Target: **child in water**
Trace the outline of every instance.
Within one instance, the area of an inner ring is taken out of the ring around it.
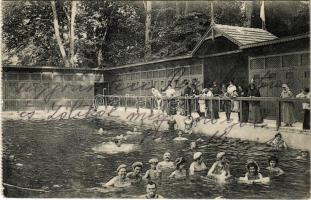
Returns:
[[[185,128],[184,132],[190,134],[192,134],[193,118],[190,116],[192,115],[188,115],[184,121],[185,127]]]
[[[275,156],[271,156],[268,161],[269,165],[266,169],[269,171],[270,175],[277,176],[279,176],[285,173],[284,172],[281,168],[278,167],[278,160]]]
[[[282,140],[282,136],[281,133],[277,133],[273,139],[266,143],[271,146],[276,150],[287,149],[287,145],[283,139]]]
[[[161,171],[157,169],[158,159],[154,158],[153,158],[149,160],[150,168],[151,169],[147,170],[143,178],[143,179],[148,180],[160,180],[161,178]]]
[[[172,173],[169,177],[170,178],[185,178],[187,176],[187,172],[185,168],[185,164],[186,162],[184,158],[182,157],[178,158],[177,158],[175,162],[176,168],[177,169],[173,172]]]

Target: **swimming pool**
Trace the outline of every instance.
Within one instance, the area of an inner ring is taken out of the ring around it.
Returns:
[[[129,166],[136,161],[140,161],[144,163],[143,173],[149,168],[148,160],[153,157],[157,157],[160,161],[164,152],[168,150],[172,153],[172,159],[182,156],[187,159],[187,169],[191,163],[192,153],[189,143],[199,137],[208,140],[205,136],[192,135],[186,143],[174,143],[171,139],[175,136],[169,136],[157,143],[151,135],[142,140],[137,137],[128,142],[138,146],[127,152],[122,152],[114,154],[101,152],[99,147],[102,143],[111,141],[114,137],[133,129],[132,125],[117,122],[94,119],[83,120],[35,121],[17,121],[11,120],[3,121],[3,144],[6,154],[15,156],[11,168],[12,174],[8,180],[9,184],[36,189],[43,189],[49,192],[41,192],[24,190],[8,187],[8,197],[60,197],[111,198],[134,198],[145,194],[145,185],[123,189],[97,192],[87,190],[90,188],[99,187],[101,182],[106,182],[116,175],[116,167],[123,163]],[[270,185],[245,185],[234,183],[222,186],[211,181],[197,180],[163,181],[159,187],[158,193],[167,198],[215,198],[221,196],[225,198],[308,198],[310,189],[310,160],[297,160],[298,150],[291,149],[285,152],[278,152],[280,166],[287,174],[273,179]],[[268,157],[273,154],[269,148],[260,143],[223,138],[210,140],[206,146],[197,150],[203,152],[204,161],[209,169],[215,160],[216,154],[220,151],[226,151],[231,164],[231,174],[236,177],[245,176],[245,163],[248,158],[254,158],[260,166],[262,175],[267,176],[266,166]],[[96,132],[101,127],[108,131],[101,135]]]

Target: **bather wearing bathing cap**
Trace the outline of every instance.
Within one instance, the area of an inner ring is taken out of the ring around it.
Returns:
[[[127,166],[128,165],[122,164],[118,166],[117,171],[118,173],[120,169],[125,168],[126,170]]]
[[[200,152],[196,152],[195,154],[194,152],[193,159],[194,160],[195,160],[199,159],[202,155],[202,153]]]
[[[218,152],[216,156],[217,160],[221,160],[224,155],[225,157],[225,152],[219,152],[219,154]]]
[[[157,158],[153,158],[149,160],[149,162],[150,164],[155,163],[155,164],[159,162]]]
[[[142,168],[143,167],[143,163],[141,162],[134,162],[132,165],[133,170],[134,169],[138,166]]]

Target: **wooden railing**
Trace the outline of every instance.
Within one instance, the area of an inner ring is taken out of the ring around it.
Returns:
[[[275,118],[277,131],[281,125],[282,102],[293,102],[298,109],[298,110],[302,111],[302,103],[310,103],[310,99],[294,98],[267,97],[238,97],[234,98],[220,97],[211,97],[207,98],[197,97],[181,96],[176,97],[172,98],[162,97],[163,104],[162,111],[167,110],[169,106],[175,106],[176,111],[178,109],[187,110],[188,103],[184,103],[190,100],[192,106],[191,111],[198,111],[198,100],[204,100],[208,102],[209,110],[212,121],[213,119],[213,102],[217,101],[218,105],[218,111],[222,112],[221,104],[225,101],[238,101],[240,111],[243,109],[243,102],[250,102],[254,101],[262,103],[264,102],[269,103],[273,103],[276,105],[275,110]],[[124,107],[125,111],[130,107],[135,107],[138,113],[141,107],[142,108],[150,109],[151,114],[155,108],[155,100],[154,96],[136,96],[126,95],[122,96],[118,95],[99,95],[95,98],[94,103],[95,107],[101,105],[107,107],[107,106]],[[240,123],[242,123],[243,116],[243,112],[240,112],[240,119]],[[174,105],[170,105],[170,103],[174,102]],[[174,101],[169,101],[173,99]]]

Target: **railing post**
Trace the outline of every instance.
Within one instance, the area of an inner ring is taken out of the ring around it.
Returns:
[[[129,95],[127,93],[125,96],[125,113],[127,110],[127,100]]]
[[[145,101],[145,109],[147,109],[147,97],[146,96],[144,97]]]
[[[213,104],[212,100],[209,100],[210,107],[210,111],[211,119],[212,121],[214,119],[213,110]]]
[[[150,97],[150,102],[151,110],[150,108],[151,114],[153,114],[153,106],[154,102],[153,97]]]
[[[280,125],[281,127],[281,103],[282,103],[278,98],[277,103],[277,114],[276,118],[277,116],[276,123],[276,129],[278,132]]]
[[[242,106],[243,102],[242,104],[243,100],[240,100],[239,103],[240,104],[239,107],[239,114],[240,128],[242,125],[242,120],[243,116],[242,111]]]
[[[139,105],[140,101],[139,103],[139,97],[136,98],[136,103],[137,113],[139,113]]]
[[[108,96],[104,96],[105,109],[107,109],[108,105]]]
[[[189,109],[187,108],[191,105],[188,105],[188,94],[186,94],[185,97],[185,113],[186,115],[190,114],[188,113]]]

